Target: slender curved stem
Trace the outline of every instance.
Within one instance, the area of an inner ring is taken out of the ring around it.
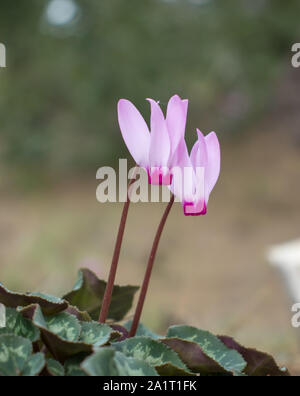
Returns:
[[[147,267],[142,287],[140,293],[139,298],[134,317],[131,328],[129,333],[129,337],[135,336],[139,323],[143,308],[148,288],[155,259],[157,250],[164,227],[169,214],[174,202],[174,194],[172,196],[165,211],[158,227],[149,258]]]
[[[130,186],[134,183],[136,177],[133,177],[128,185],[127,198],[124,204],[120,223],[116,242],[109,275],[101,308],[99,319],[99,323],[105,323],[108,314],[112,296],[115,279],[119,260],[120,254],[126,223],[129,208],[130,204],[129,191]]]

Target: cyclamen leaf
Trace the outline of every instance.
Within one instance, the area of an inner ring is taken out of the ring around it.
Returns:
[[[162,343],[147,337],[138,336],[140,337],[130,338],[120,342],[114,343],[113,345],[116,350],[123,353],[126,357],[132,357],[146,362],[155,368],[160,375],[192,375],[192,374],[174,351]]]
[[[114,341],[122,341],[128,338],[129,337],[129,333],[125,327],[118,324],[114,324],[110,325],[112,329],[118,333],[119,335],[118,339]]]
[[[65,369],[66,376],[77,376],[75,377],[82,376],[87,376],[87,375],[82,369],[80,366],[80,365],[87,356],[86,354],[79,354],[70,358],[66,361],[64,367],[66,368]]]
[[[111,348],[103,348],[86,359],[81,366],[86,373],[91,376],[158,376],[157,372],[146,362],[130,357],[125,356],[123,353],[117,352]]]
[[[273,357],[265,353],[256,350],[251,348],[246,348],[238,343],[233,339],[229,337],[225,336],[219,336],[219,338],[227,347],[235,350],[241,354],[247,363],[247,367],[244,371],[246,375],[251,376],[279,376],[281,377],[286,376],[290,376],[289,372],[284,369],[280,369],[276,363]]]
[[[64,371],[64,367],[56,360],[49,358],[48,357],[46,364],[46,369],[47,371],[50,376],[64,376],[65,372]]]
[[[56,297],[40,293],[19,293],[13,292],[7,289],[0,283],[0,303],[4,304],[7,307],[16,308],[20,306],[22,307],[27,306],[33,304],[39,304],[44,314],[49,315],[57,313],[63,311],[68,308],[68,304],[66,301]]]
[[[198,373],[202,375],[228,375],[228,372],[212,359],[205,355],[199,345],[193,342],[187,341],[177,338],[165,338],[160,341],[172,349],[179,355],[182,360],[193,372]]]
[[[166,339],[162,341],[175,349],[180,355],[188,366],[190,359],[185,349],[179,347],[180,341],[184,341],[193,343],[200,347],[203,354],[199,358],[204,364],[203,370],[207,370],[209,372],[214,372],[220,367],[219,373],[226,371],[233,374],[238,374],[243,372],[247,364],[241,355],[235,350],[227,348],[218,338],[209,332],[188,326],[174,326],[169,328]],[[193,352],[200,354],[196,347]],[[173,340],[173,344],[167,340],[171,338]],[[174,339],[178,339],[177,347]],[[207,357],[212,360],[204,359]],[[208,367],[205,367],[206,363]]]
[[[118,372],[115,363],[113,359],[116,352],[111,348],[103,348],[89,357],[81,364],[81,368],[90,376],[117,376]]]
[[[39,374],[40,374],[44,367],[46,362],[45,359],[44,354],[39,352],[30,356],[26,363],[24,368],[22,372],[22,376],[35,376]]]
[[[119,377],[120,376],[158,376],[157,372],[147,363],[141,360],[136,359],[131,357],[127,357],[123,354],[119,352],[116,352],[114,358]]]
[[[144,325],[145,324],[139,323],[136,333],[136,336],[144,336],[149,337],[155,339],[160,339],[161,337],[157,334],[153,332]],[[129,331],[131,327],[132,323],[132,321],[129,321],[124,324],[124,327]]]
[[[27,338],[32,342],[36,342],[39,338],[40,334],[39,330],[35,327],[31,321],[25,318],[18,312],[12,308],[6,308],[6,325],[4,328],[0,328],[0,334],[9,334],[13,335],[20,336]]]
[[[72,319],[67,323],[66,318],[64,314],[64,320],[68,330],[63,330],[60,325],[55,322],[53,317],[50,317],[50,328],[48,328],[47,319],[43,315],[39,305],[32,305],[24,308],[20,311],[24,316],[31,319],[35,325],[40,329],[43,341],[53,356],[61,362],[64,362],[67,358],[82,352],[91,353],[93,350],[93,346],[75,340],[79,337],[78,333],[80,332],[80,326],[76,318],[68,313]],[[77,321],[75,327],[71,327],[76,323],[73,320]],[[70,340],[66,338],[70,336]]]
[[[85,343],[94,345],[95,346],[100,346],[105,344],[110,341],[111,338],[113,333],[116,334],[121,335],[118,333],[113,331],[111,327],[105,324],[100,324],[97,322],[81,322],[81,331],[79,341],[85,342]]]
[[[62,362],[71,357],[80,353],[84,353],[89,354],[93,352],[95,348],[105,344],[120,334],[108,326],[93,322],[79,322],[76,317],[65,312],[54,315],[48,317],[44,317],[40,308],[38,305],[32,305],[22,309],[21,312],[24,316],[31,319],[35,325],[40,329],[44,343],[55,358]]]
[[[75,342],[79,340],[81,329],[79,322],[73,315],[63,312],[49,317],[45,317],[45,321],[47,329],[61,338],[66,340]]]
[[[81,321],[88,322],[92,321],[92,320],[89,314],[85,311],[81,311],[77,309],[78,308],[70,305],[65,311],[67,313],[71,314],[77,318],[77,319]]]
[[[64,296],[64,299],[68,301],[71,305],[75,306],[82,311],[87,311],[93,320],[98,320],[106,286],[106,282],[99,279],[93,272],[88,269],[81,269],[79,272],[78,279],[72,291]],[[138,289],[138,287],[132,286],[114,286],[113,292],[108,318],[117,321],[122,320],[132,306],[134,295]]]
[[[0,335],[0,376],[21,376],[26,364],[32,353],[32,345],[30,341],[22,337],[17,336],[13,335]]]

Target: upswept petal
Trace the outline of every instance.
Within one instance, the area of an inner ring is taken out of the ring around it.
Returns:
[[[220,146],[218,138],[215,132],[212,132],[205,137],[208,156],[208,161],[207,168],[205,174],[205,178],[206,200],[208,201],[209,196],[215,185],[218,179],[220,172],[220,163],[221,161]]]
[[[151,133],[149,155],[149,161],[150,167],[161,166],[167,166],[170,155],[170,141],[167,127],[165,119],[162,111],[158,103],[151,99],[146,99],[150,102],[151,108]]]
[[[194,169],[195,175],[195,201],[205,203],[206,199],[206,185],[205,181],[208,161],[208,156],[205,138],[202,133],[198,128],[197,131],[198,139],[194,145],[191,152],[191,161]]]
[[[194,168],[195,170],[197,167],[201,167],[206,168],[208,164],[208,154],[207,150],[206,141],[202,133],[198,128],[197,131],[198,139],[196,142],[193,147],[191,151],[191,161]]]
[[[186,143],[184,139],[181,139],[174,154],[174,166],[185,167],[193,167],[189,154]]]
[[[173,193],[175,195],[183,202],[187,199],[190,199],[194,192],[195,180],[194,170],[192,165],[188,151],[185,140],[181,139],[179,143],[175,154],[174,161],[174,166],[172,167],[173,181],[170,189]]]
[[[182,100],[178,95],[174,95],[169,101],[167,109],[166,119],[171,145],[171,156],[173,156],[181,139],[183,139],[185,135],[186,122],[187,116],[188,104],[188,100]]]
[[[128,149],[130,153],[138,165],[145,166],[148,162],[150,143],[150,135],[148,127],[144,119],[140,113],[134,105],[129,101],[125,99],[121,99],[118,103],[118,118],[119,124],[123,138]]]

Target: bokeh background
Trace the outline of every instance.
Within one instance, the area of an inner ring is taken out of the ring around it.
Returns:
[[[0,70],[0,281],[15,291],[37,290],[59,295],[72,287],[79,267],[89,267],[103,277],[107,277],[121,211],[121,204],[101,204],[96,201],[96,170],[103,165],[116,166],[119,158],[129,157],[118,128],[116,113],[117,100],[121,97],[131,99],[149,118],[146,96],[160,100],[164,109],[170,96],[176,93],[190,100],[187,136],[190,146],[195,138],[196,126],[206,133],[215,130],[220,138],[222,149],[222,173],[211,199],[207,217],[185,218],[178,204],[171,214],[161,244],[144,313],[144,323],[154,330],[163,332],[170,324],[187,323],[237,338],[240,342],[269,352],[295,372],[300,372],[299,351],[300,333],[291,326],[291,304],[281,278],[265,259],[269,246],[299,237],[300,211],[299,197],[300,113],[300,70],[291,67],[291,44],[300,41],[300,2],[296,0],[231,0],[0,0],[0,39],[7,47],[7,68]],[[164,204],[137,204],[131,206],[118,275],[118,284],[141,284],[152,239],[163,210]]]

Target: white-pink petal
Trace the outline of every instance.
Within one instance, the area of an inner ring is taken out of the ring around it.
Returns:
[[[187,199],[191,199],[194,190],[195,180],[194,170],[192,165],[186,144],[185,140],[181,139],[179,143],[176,151],[175,156],[174,166],[172,167],[173,179],[171,190],[175,196],[177,196],[183,203]]]
[[[167,126],[170,138],[171,146],[171,156],[174,155],[180,141],[184,138],[185,132],[187,115],[188,105],[188,100],[183,100],[177,95],[173,95],[175,96],[171,97],[168,104],[166,118]]]
[[[150,143],[150,135],[148,127],[144,119],[140,113],[134,105],[129,101],[125,99],[121,99],[118,103],[118,118],[119,124],[123,138],[128,149],[137,164],[141,166],[146,166],[148,162]]]
[[[206,141],[202,133],[198,128],[197,131],[198,139],[196,142],[193,147],[191,151],[191,161],[194,168],[195,170],[197,167],[201,167],[206,168],[208,163],[208,156],[206,144]]]
[[[162,166],[167,166],[169,161],[170,153],[170,141],[167,127],[165,119],[162,111],[158,103],[151,99],[146,99],[150,102],[151,108],[151,133],[150,142],[149,159],[149,163],[151,167]]]
[[[208,200],[209,196],[215,185],[219,177],[220,171],[221,154],[220,153],[220,146],[218,138],[215,132],[212,132],[205,137],[208,156],[208,160],[207,167],[205,174],[206,186],[206,199]]]

